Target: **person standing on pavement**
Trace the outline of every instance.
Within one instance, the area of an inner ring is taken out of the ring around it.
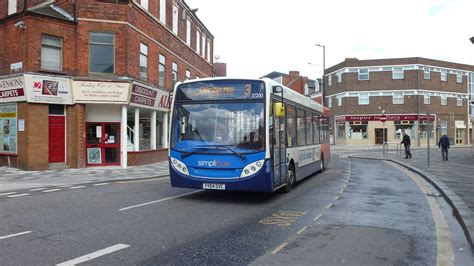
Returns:
[[[440,139],[437,146],[441,148],[442,158],[443,161],[448,161],[448,150],[450,147],[449,139],[446,134],[443,134],[443,135]]]
[[[412,155],[410,151],[411,141],[410,137],[407,135],[405,131],[403,131],[403,138],[400,144],[403,144],[405,149],[405,159],[412,158]]]

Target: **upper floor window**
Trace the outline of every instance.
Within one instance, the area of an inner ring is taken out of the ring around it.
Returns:
[[[186,42],[188,46],[191,46],[191,22],[188,18],[186,24]]]
[[[90,32],[89,45],[89,73],[114,73],[115,39],[114,33],[96,32]]]
[[[173,20],[172,29],[173,31],[177,36],[178,32],[178,7],[175,5],[173,5]]]
[[[159,55],[159,75],[158,84],[160,87],[164,87],[165,85],[165,74],[166,58],[164,55],[160,54]]]
[[[403,79],[404,77],[404,72],[402,67],[394,67],[393,70],[392,75],[392,79]]]
[[[441,81],[447,81],[447,70],[441,70]]]
[[[203,33],[202,35],[202,39],[201,43],[202,45],[201,50],[201,54],[204,58],[205,54],[206,38],[206,37]]]
[[[328,86],[331,86],[332,84],[332,76],[330,75],[328,75]]]
[[[208,62],[211,62],[211,43],[208,39],[207,46],[207,58]]]
[[[367,93],[360,93],[358,97],[358,104],[361,105],[368,105],[369,103],[369,94]]]
[[[368,68],[360,68],[358,72],[359,73],[358,78],[360,80],[369,80],[369,72]]]
[[[41,52],[41,69],[47,70],[62,71],[62,38],[48,35],[42,35]]]
[[[200,47],[201,35],[200,31],[197,31],[196,34],[196,52],[199,53],[200,53]]]
[[[147,0],[141,0],[140,3],[140,4],[145,10],[149,10],[149,1]]]
[[[9,15],[13,14],[17,12],[17,1],[19,0],[8,0],[8,15]]]
[[[342,72],[338,72],[337,74],[336,72],[337,79],[337,83],[341,83],[342,81]]]
[[[462,83],[462,72],[458,72],[457,71],[456,76],[457,83]]]
[[[173,89],[178,79],[178,67],[177,63],[173,62],[172,63],[172,79]]]
[[[186,80],[190,80],[191,78],[191,73],[189,69],[187,69],[186,72]]]
[[[140,65],[140,79],[147,81],[147,77],[148,67],[147,68],[148,60],[148,46],[142,43],[140,43],[140,57],[139,61]]]
[[[404,104],[404,94],[401,92],[394,92],[393,95],[393,104]]]
[[[336,96],[337,101],[337,105],[340,106],[342,106],[342,96],[338,96],[337,98]]]
[[[159,10],[160,12],[160,21],[164,24],[166,24],[166,0],[160,0]]]
[[[457,106],[463,106],[463,101],[462,96],[458,95],[457,98]]]
[[[429,80],[430,78],[430,68],[426,67],[424,69],[424,79],[425,79]]]
[[[430,95],[431,94],[424,94],[424,104],[430,104],[430,97],[431,99]]]
[[[442,105],[447,105],[447,95],[442,95],[440,96],[441,104]]]
[[[328,97],[328,108],[332,108],[332,97]]]

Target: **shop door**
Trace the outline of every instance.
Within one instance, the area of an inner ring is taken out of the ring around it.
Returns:
[[[380,128],[376,128],[375,131],[375,144],[383,144],[383,140],[384,138],[386,143],[387,139],[387,129]]]
[[[49,142],[48,146],[49,150],[49,158],[48,163],[61,163],[65,162],[65,116],[49,116]]]
[[[463,143],[464,133],[464,129],[456,129],[455,144],[461,144]]]
[[[86,144],[87,166],[93,166],[120,165],[120,123],[86,123],[87,136]]]

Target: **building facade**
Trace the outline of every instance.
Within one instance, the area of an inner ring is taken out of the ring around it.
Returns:
[[[442,134],[447,134],[453,145],[469,144],[472,131],[469,113],[472,109],[472,100],[469,96],[468,92],[472,85],[474,73],[474,66],[417,57],[415,58],[405,58],[370,60],[359,60],[355,58],[350,58],[325,70],[325,105],[331,109],[332,132],[335,144],[348,144],[359,145],[382,144],[383,140],[388,143],[400,142],[402,132],[406,132],[412,139],[412,145],[426,145],[430,138],[430,143],[434,144]]]
[[[0,0],[0,78],[0,125],[3,129],[0,135],[3,144],[0,150],[0,165],[7,165],[29,170],[37,170],[60,167],[80,168],[90,166],[120,165],[124,167],[161,161],[167,159],[169,106],[170,101],[169,92],[177,81],[213,76],[213,36],[196,15],[196,9],[191,9],[183,0],[86,0],[80,1],[68,0],[46,1]]]

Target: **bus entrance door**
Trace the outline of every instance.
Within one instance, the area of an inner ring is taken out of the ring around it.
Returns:
[[[287,165],[286,164],[286,155],[285,132],[285,116],[277,116],[273,111],[273,124],[270,130],[271,147],[271,151],[273,166],[273,184],[274,188],[280,187],[281,185],[285,184],[286,180]],[[275,104],[272,104],[274,108]],[[277,101],[272,101],[274,103]]]

